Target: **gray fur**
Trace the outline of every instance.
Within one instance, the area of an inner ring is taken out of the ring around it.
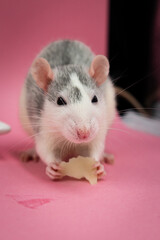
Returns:
[[[37,132],[39,129],[38,125],[37,124],[39,120],[40,114],[41,116],[41,111],[43,110],[44,100],[44,94],[43,90],[38,87],[36,83],[33,79],[31,75],[32,74],[28,74],[28,75],[26,83],[26,97],[27,109],[28,115],[33,125],[33,129]]]
[[[77,87],[72,87],[69,93],[69,98],[71,102],[75,103],[81,100],[82,99],[82,95],[80,91]]]
[[[81,66],[69,65],[65,66],[61,66],[57,67],[55,76],[54,81],[52,81],[48,88],[48,96],[47,96],[49,101],[52,101],[56,103],[56,101],[61,92],[62,92],[66,89],[68,89],[69,92],[71,88],[72,87],[70,83],[70,76],[72,73],[76,73],[78,77],[82,84],[86,86],[90,89],[96,89],[96,85],[93,79],[92,79],[85,73],[85,69]],[[79,96],[79,100],[81,99]],[[74,100],[73,102],[75,102]]]
[[[45,48],[44,48],[38,56],[41,57],[45,58],[49,63],[52,69],[58,66],[71,65],[78,65],[87,66],[89,67],[91,63],[94,56],[94,55],[90,49],[89,47],[78,41],[64,40],[59,41],[53,42],[50,44]]]
[[[80,42],[76,41],[67,40],[57,41],[50,44],[41,51],[37,57],[42,57],[46,59],[49,63],[55,74],[54,77],[54,81],[51,82],[48,88],[48,94],[44,94],[43,90],[38,87],[35,81],[29,72],[26,80],[27,98],[27,109],[29,117],[34,126],[35,122],[37,124],[40,116],[43,109],[45,98],[46,97],[56,105],[57,98],[62,91],[66,89],[68,90],[70,98],[70,102],[74,103],[81,100],[82,96],[79,89],[73,88],[70,84],[70,77],[71,73],[77,72],[76,73],[81,83],[90,88],[96,89],[96,85],[93,79],[90,78],[87,72],[92,61],[94,57],[94,55],[91,50],[87,46]],[[35,130],[36,132],[39,130],[36,126]],[[32,106],[32,108],[29,107]]]

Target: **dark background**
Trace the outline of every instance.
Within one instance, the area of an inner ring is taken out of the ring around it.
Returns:
[[[154,93],[156,88],[156,83],[153,72],[154,72],[152,61],[153,59],[152,49],[154,24],[157,2],[156,0],[134,1],[118,0],[110,0],[110,8],[109,53],[109,58],[111,67],[110,70],[110,74],[113,79],[115,85],[123,88],[128,90],[145,108],[149,108],[153,103],[151,100]],[[123,111],[121,110],[127,109],[132,107],[129,102],[122,98],[123,97],[118,96],[118,108],[121,114]]]

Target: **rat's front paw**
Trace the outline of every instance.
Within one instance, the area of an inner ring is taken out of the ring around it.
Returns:
[[[94,169],[96,169],[97,173],[97,177],[98,179],[105,175],[106,175],[106,174],[103,164],[102,164],[99,162],[98,162],[94,165]]]
[[[61,168],[60,169],[59,163],[58,163],[53,162],[49,164],[46,168],[46,172],[47,176],[51,178],[53,180],[61,179],[63,176],[60,172]]]

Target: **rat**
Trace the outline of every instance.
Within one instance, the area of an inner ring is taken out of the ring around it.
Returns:
[[[51,43],[40,52],[33,62],[26,77],[22,91],[20,101],[20,120],[23,127],[29,135],[34,137],[35,148],[32,152],[26,153],[23,157],[31,155],[35,158],[39,157],[46,165],[46,174],[53,180],[62,178],[60,166],[61,161],[67,161],[72,157],[76,157],[80,155],[84,157],[92,157],[95,161],[94,169],[96,168],[98,177],[102,176],[104,172],[104,167],[101,161],[104,157],[110,158],[110,154],[104,155],[104,149],[106,136],[109,128],[113,121],[116,112],[115,91],[109,75],[109,61],[104,55],[95,55],[91,49],[82,42],[73,40],[60,40]]]

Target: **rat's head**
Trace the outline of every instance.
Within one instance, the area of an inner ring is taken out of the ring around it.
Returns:
[[[50,131],[53,127],[53,133],[55,129],[66,139],[73,143],[77,143],[90,142],[96,137],[98,132],[101,130],[105,120],[106,109],[105,98],[105,82],[107,78],[109,70],[109,64],[106,57],[99,55],[94,58],[89,69],[85,69],[84,67],[72,65],[58,67],[52,70],[48,62],[43,58],[36,59],[32,66],[31,71],[33,77],[37,83],[38,86],[43,89],[46,94],[45,110],[50,128]]]

